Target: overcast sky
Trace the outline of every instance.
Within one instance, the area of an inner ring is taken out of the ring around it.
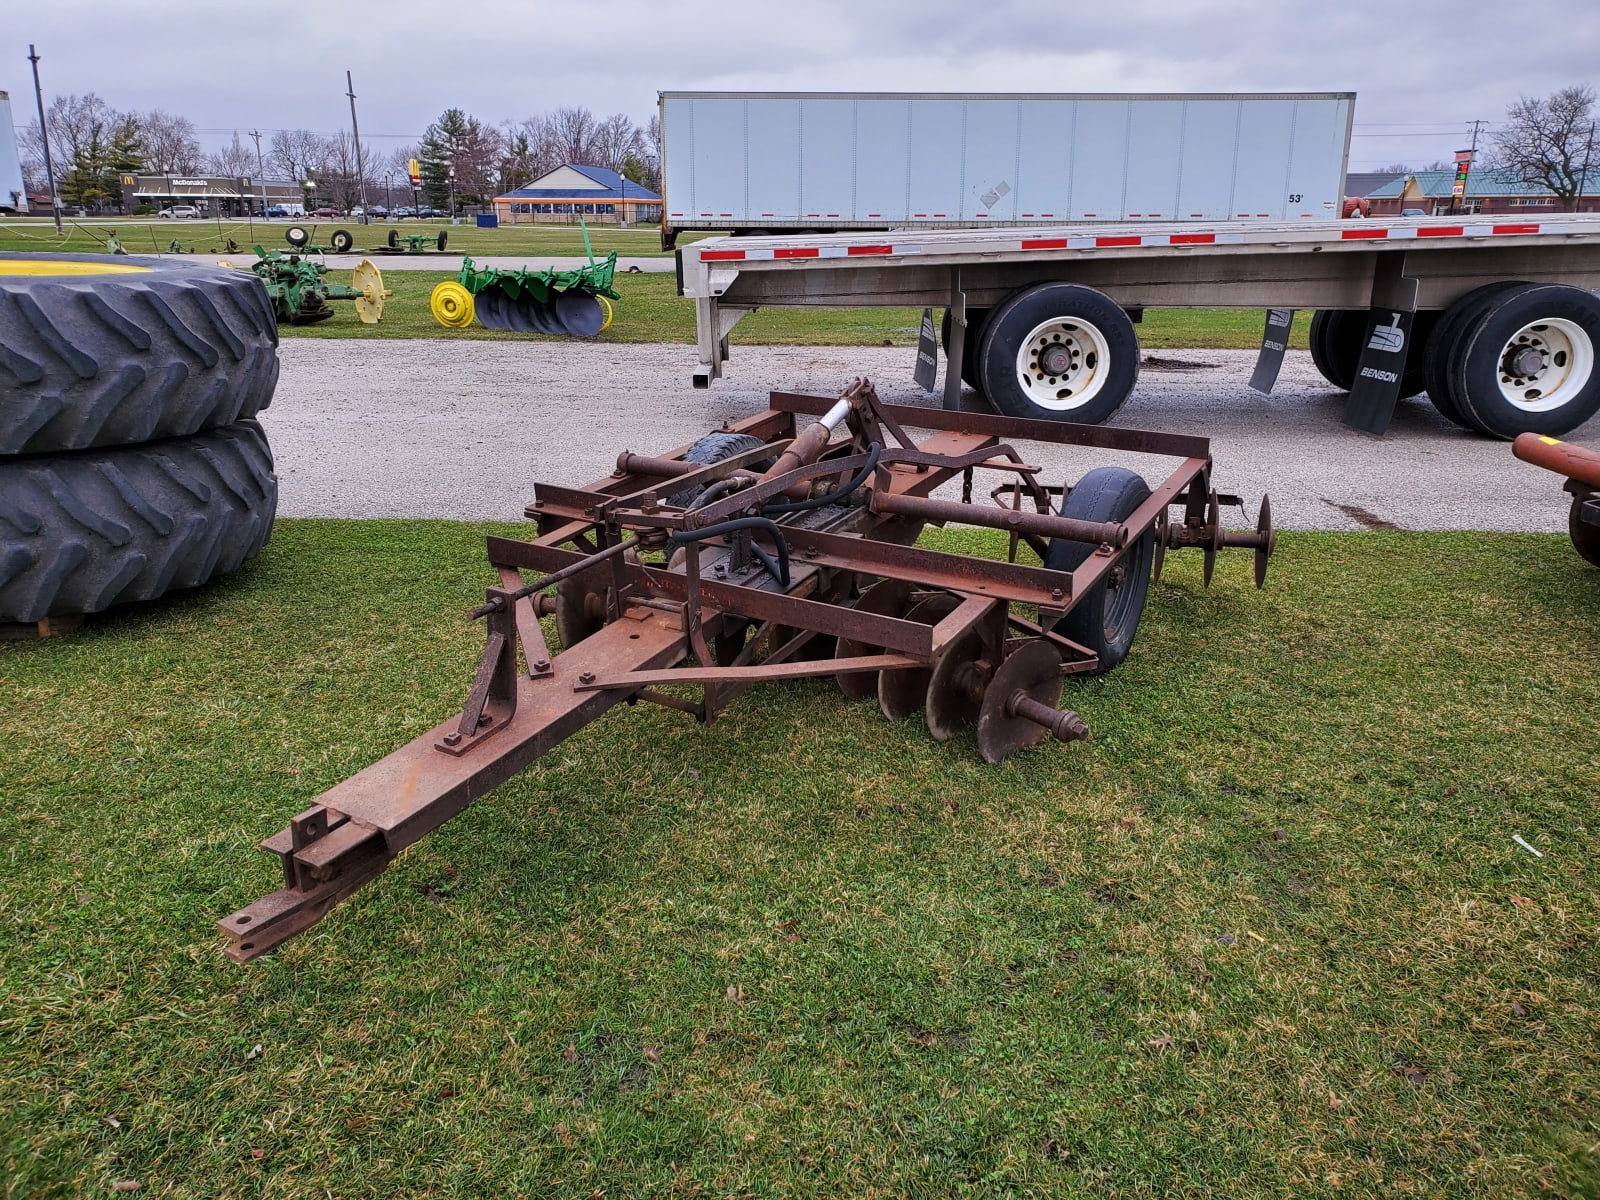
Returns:
[[[194,120],[208,149],[237,131],[304,127],[326,133],[349,125],[343,72],[353,70],[364,138],[384,151],[415,141],[444,108],[455,106],[496,124],[570,103],[647,120],[658,90],[1068,91],[1357,91],[1351,170],[1443,159],[1466,144],[1473,118],[1497,122],[1519,94],[1542,95],[1571,84],[1600,82],[1600,0],[1433,0],[1419,5],[1380,0],[763,0],[587,0],[508,0],[240,3],[230,0],[8,0],[0,27],[0,89],[9,91],[19,126],[34,113],[27,44],[39,48],[45,96],[94,91],[117,109],[166,109]]]

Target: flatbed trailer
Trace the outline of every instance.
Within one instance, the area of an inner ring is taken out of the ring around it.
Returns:
[[[680,290],[696,304],[698,359],[692,382],[703,388],[722,375],[729,356],[729,332],[745,314],[765,306],[944,307],[945,408],[958,408],[963,380],[1006,416],[1097,424],[1114,414],[1134,388],[1140,358],[1135,324],[1149,307],[1221,307],[1269,309],[1254,386],[1271,391],[1294,309],[1314,309],[1311,351],[1325,378],[1349,394],[1345,423],[1376,434],[1385,431],[1396,400],[1425,391],[1444,416],[1471,430],[1508,439],[1524,432],[1566,434],[1600,412],[1600,216],[1560,215],[1521,220],[1479,216],[1245,223],[1076,225],[706,239],[678,251]]]

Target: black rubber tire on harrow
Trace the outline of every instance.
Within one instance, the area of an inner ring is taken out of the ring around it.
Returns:
[[[0,253],[0,261],[27,260],[108,266],[107,273],[40,275],[0,274],[0,456],[70,451],[186,435],[251,417],[269,405],[278,376],[277,324],[263,284],[252,272],[138,256],[55,255],[48,257]]]
[[[1153,527],[1128,547],[1123,561],[1125,569],[1120,585],[1112,590],[1104,577],[1054,627],[1054,631],[1095,652],[1100,659],[1094,674],[1105,674],[1121,663],[1131,648],[1147,598],[1153,560],[1155,533]],[[1092,469],[1071,490],[1061,508],[1060,515],[1095,522],[1123,521],[1151,496],[1144,478],[1118,466]],[[1095,553],[1095,545],[1055,537],[1050,543],[1044,564],[1051,570],[1072,571]]]
[[[285,231],[286,242],[293,248],[299,250],[310,244],[311,232],[304,227],[296,225],[288,227]]]
[[[349,231],[341,229],[334,231],[330,238],[330,248],[337,253],[346,253],[352,249],[354,242],[353,236]]]
[[[398,231],[394,229],[389,229],[387,237],[387,245],[392,249],[398,247]]]
[[[1580,495],[1574,497],[1569,514],[1569,535],[1575,550],[1586,562],[1600,569],[1600,527],[1582,521],[1582,510],[1588,497]]]
[[[439,251],[445,251],[448,240],[448,235],[447,231],[441,230],[436,239],[436,246]]]
[[[714,432],[704,436],[694,443],[683,457],[686,462],[707,465],[719,462],[740,453],[760,447],[764,444],[760,439],[748,434],[736,433]],[[680,491],[669,496],[666,503],[674,506],[687,507],[704,491],[707,485],[698,485]],[[772,464],[770,460],[751,465],[752,471],[759,473]]]
[[[256,556],[269,537],[279,492],[265,435],[258,422],[244,421],[200,434],[142,445],[0,461],[0,622],[34,623],[48,616],[98,612],[114,604],[155,599],[171,591],[199,586]]]

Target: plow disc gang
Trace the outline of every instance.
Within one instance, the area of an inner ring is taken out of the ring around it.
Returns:
[[[1155,553],[1199,548],[1208,569],[1220,550],[1239,547],[1255,554],[1259,581],[1275,543],[1267,505],[1255,531],[1224,531],[1218,513],[1238,500],[1212,491],[1209,441],[1203,438],[882,404],[869,383],[858,379],[835,400],[774,392],[769,410],[663,455],[621,454],[614,474],[578,489],[537,483],[527,513],[538,529],[532,539],[488,538],[488,557],[500,580],[468,616],[484,624],[484,651],[461,711],[320,796],[261,847],[279,858],[283,887],[218,921],[236,961],[253,959],[321,920],[335,903],[379,875],[396,855],[616,705],[646,700],[711,721],[743,690],[755,684],[832,675],[849,699],[875,703],[892,720],[923,714],[929,734],[943,741],[974,729],[980,756],[993,763],[1044,741],[1082,741],[1090,728],[1062,702],[1064,677],[1111,670],[1127,650],[1143,610]],[[1149,481],[1123,468],[1101,468],[1084,477],[1083,489],[1047,483],[1007,439],[1081,446],[1172,460]],[[519,278],[515,286],[478,290],[478,310],[508,320],[560,319],[564,328],[592,328],[590,308]],[[1005,561],[920,549],[916,540],[927,522],[994,528],[1010,535]],[[555,613],[564,648],[553,653],[539,621]],[[946,484],[959,484],[961,501],[932,498]],[[1001,482],[975,493],[978,472]],[[906,427],[931,431],[915,441]]]

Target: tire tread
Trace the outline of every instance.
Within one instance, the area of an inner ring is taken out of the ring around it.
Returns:
[[[175,588],[195,587],[257,555],[269,537],[276,507],[277,489],[269,447],[258,423],[248,420],[193,436],[132,447],[93,450],[45,458],[0,462],[0,493],[8,499],[0,508],[0,622],[32,622],[54,615],[97,612],[114,604],[154,599]]]
[[[183,435],[253,417],[269,405],[278,376],[276,322],[260,281],[252,274],[149,259],[157,266],[144,274],[85,276],[0,276],[0,456],[47,454],[123,445]]]

